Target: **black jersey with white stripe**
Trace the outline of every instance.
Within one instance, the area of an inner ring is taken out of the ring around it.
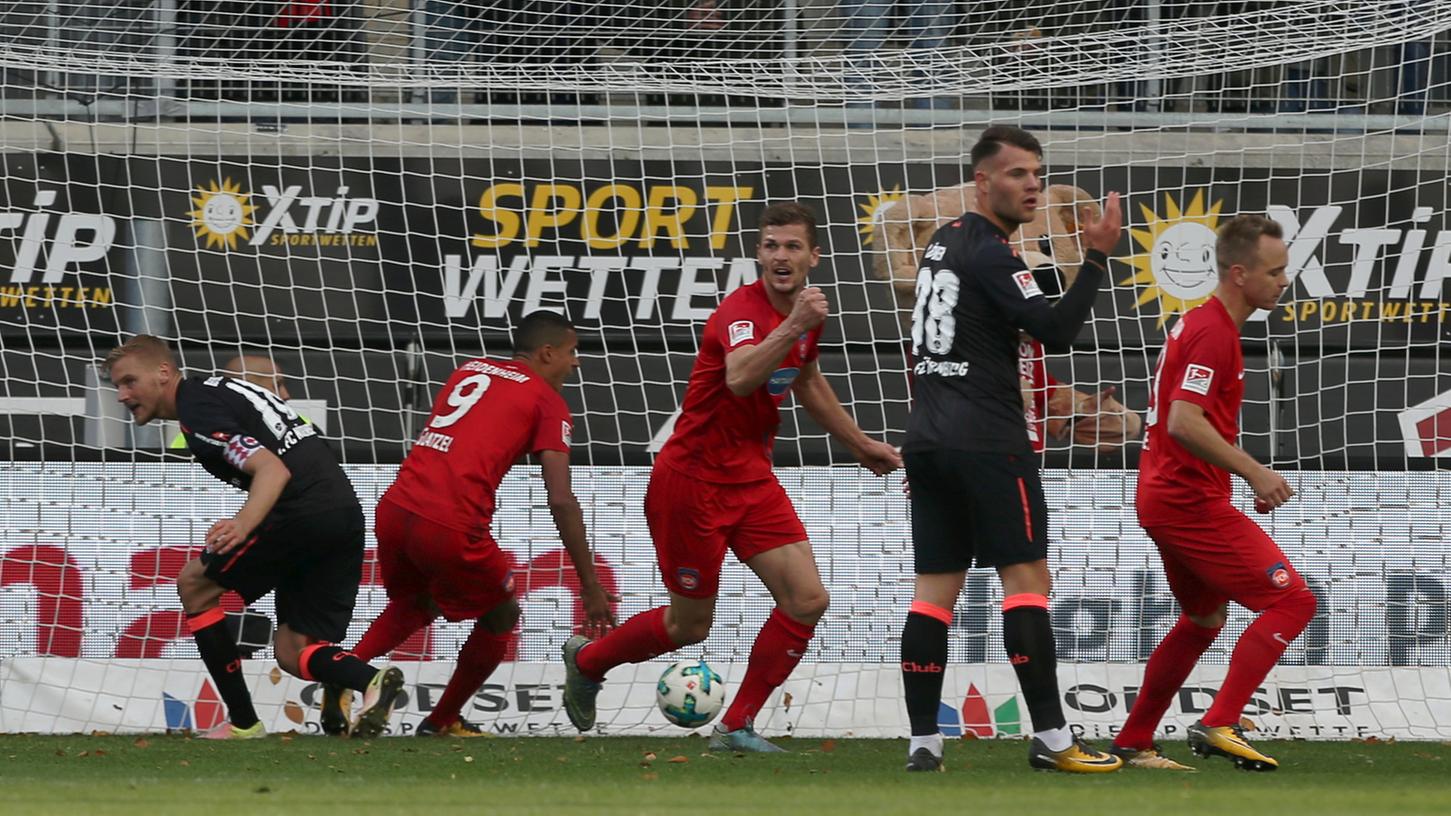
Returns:
[[[930,450],[942,448],[989,453],[1029,454],[1032,450],[1028,439],[1018,371],[1019,332],[1024,330],[1053,352],[1066,352],[1089,314],[1106,267],[1104,254],[1090,249],[1076,280],[1056,305],[1050,303],[1002,229],[978,214],[968,213],[938,229],[924,251],[918,275],[912,327],[914,400],[903,450]]]
[[[241,468],[252,455],[264,448],[279,456],[292,474],[271,512],[272,517],[301,516],[331,509],[360,507],[358,498],[329,445],[286,402],[268,390],[238,378],[217,376],[188,378],[179,383],[176,402],[179,423],[190,451],[208,472],[223,481],[247,491],[252,479]]]

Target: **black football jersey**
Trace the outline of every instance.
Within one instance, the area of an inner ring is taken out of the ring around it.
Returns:
[[[279,456],[292,474],[272,510],[271,516],[300,516],[331,509],[361,506],[354,490],[328,444],[287,403],[268,390],[238,378],[215,376],[187,378],[179,384],[176,398],[178,419],[189,449],[206,471],[219,479],[246,491],[252,480],[241,468],[256,451],[264,448]]]
[[[990,453],[1031,454],[1018,375],[1019,331],[1025,331],[1056,353],[1067,351],[1090,312],[1106,267],[1106,256],[1091,249],[1076,280],[1056,305],[1050,303],[1002,230],[979,214],[968,213],[938,229],[925,249],[918,275],[912,327],[913,359],[913,403],[903,450],[951,449]]]

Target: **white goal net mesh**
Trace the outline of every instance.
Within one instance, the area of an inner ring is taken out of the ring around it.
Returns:
[[[1123,721],[1150,651],[1178,614],[1152,546],[1133,518],[1136,433],[1166,328],[1213,289],[1213,227],[1240,211],[1268,213],[1285,227],[1293,286],[1279,309],[1247,324],[1243,447],[1287,474],[1299,497],[1262,522],[1316,591],[1321,610],[1245,712],[1270,736],[1451,738],[1451,584],[1442,507],[1451,502],[1451,360],[1447,359],[1451,235],[1446,224],[1451,2],[1114,0],[1096,3],[797,0],[291,2],[0,0],[0,582],[0,731],[157,730],[209,726],[222,712],[183,626],[172,582],[208,527],[242,500],[174,449],[175,424],[133,427],[95,364],[114,343],[140,331],[170,339],[190,374],[213,374],[241,355],[275,364],[292,402],[337,449],[370,517],[449,371],[471,355],[508,356],[510,327],[537,307],[564,310],[582,330],[583,369],[565,393],[576,418],[574,483],[621,618],[666,602],[640,506],[652,455],[669,433],[706,317],[726,292],[756,279],[755,220],[767,202],[800,199],[821,216],[824,261],[811,278],[831,299],[821,367],[867,433],[899,444],[910,405],[904,333],[922,239],[970,204],[965,156],[986,124],[1020,124],[1044,141],[1052,202],[1124,192],[1127,226],[1092,317],[1070,353],[1045,360],[1053,382],[1026,396],[1042,418],[1062,690],[1069,720],[1102,737]],[[912,589],[910,530],[900,479],[865,474],[788,400],[776,451],[778,472],[809,531],[833,601],[806,659],[756,722],[763,734],[905,735],[896,642]],[[581,618],[536,470],[518,467],[502,487],[494,535],[519,564],[524,613],[515,647],[463,715],[497,732],[565,733],[557,650]],[[945,733],[1011,737],[1029,729],[1001,643],[997,578],[974,571],[957,606],[942,717]],[[737,681],[772,598],[731,559],[711,639],[692,649]],[[394,653],[410,683],[395,729],[412,729],[436,700],[468,625],[438,624]],[[275,671],[265,636],[247,671],[268,728],[316,730],[317,687]],[[667,728],[652,701],[657,664],[616,670],[601,700],[601,724],[612,734]],[[1165,720],[1171,734],[1207,707],[1247,613],[1239,609]],[[1080,256],[1062,206],[1025,228],[1025,248],[1070,268]],[[385,602],[370,554],[349,644]],[[1130,418],[1098,415],[1086,401],[1109,387]],[[256,620],[228,601],[241,635],[255,638]]]

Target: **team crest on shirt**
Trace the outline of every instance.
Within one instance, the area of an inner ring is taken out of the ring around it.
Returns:
[[[747,320],[742,320],[731,323],[728,328],[729,345],[733,347],[743,342],[754,338],[754,322]]]
[[[261,444],[254,438],[250,436],[236,435],[231,438],[224,453],[225,460],[235,468],[242,469],[246,462],[261,448]]]
[[[1026,269],[1013,274],[1013,279],[1025,299],[1043,295],[1031,271]]]
[[[699,587],[701,579],[699,571],[691,568],[682,567],[676,570],[676,577],[678,582],[683,589],[690,590],[694,590]]]
[[[1196,364],[1189,364],[1186,368],[1184,377],[1181,386],[1184,390],[1193,392],[1203,395],[1208,395],[1215,372],[1212,368]]]
[[[1277,588],[1283,589],[1289,586],[1292,580],[1291,575],[1284,562],[1277,562],[1267,570],[1267,574],[1272,584]]]
[[[807,352],[809,333],[804,333],[799,336],[798,351],[798,355],[804,358]]]

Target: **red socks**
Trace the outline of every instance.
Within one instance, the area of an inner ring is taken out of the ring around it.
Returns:
[[[370,626],[353,651],[361,660],[370,661],[390,652],[417,631],[432,622],[435,616],[431,611],[419,607],[418,602],[390,599],[384,611]]]
[[[446,727],[458,720],[464,703],[479,690],[501,661],[508,645],[511,633],[496,634],[480,626],[476,626],[459,652],[456,666],[438,702],[427,717],[429,723],[441,729]]]
[[[668,635],[664,621],[668,607],[657,607],[635,615],[598,640],[592,642],[579,651],[576,660],[580,671],[587,677],[600,682],[609,670],[621,664],[642,662],[677,648]]]
[[[1249,699],[1271,670],[1287,647],[1306,627],[1316,611],[1316,599],[1308,590],[1292,592],[1264,611],[1242,634],[1232,654],[1226,678],[1212,705],[1202,718],[1204,725],[1212,727],[1237,724]]]
[[[728,730],[739,730],[761,709],[770,693],[782,684],[801,660],[813,634],[815,627],[795,621],[776,607],[772,612],[755,640],[745,676],[741,682],[731,705],[722,719],[722,727]]]
[[[1153,652],[1146,666],[1143,683],[1122,730],[1113,742],[1120,747],[1143,750],[1152,747],[1154,733],[1172,700],[1202,655],[1214,641],[1221,630],[1201,627],[1182,614],[1178,621]]]

